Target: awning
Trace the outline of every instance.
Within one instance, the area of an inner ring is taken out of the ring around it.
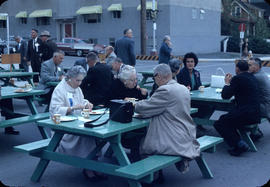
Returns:
[[[82,7],[76,11],[76,14],[81,14],[79,15],[84,14],[102,14],[102,7],[101,5],[97,5],[95,6],[88,6]]]
[[[27,18],[27,12],[25,11],[19,11],[21,12],[17,13],[15,17],[18,18]]]
[[[5,16],[0,16],[0,20],[6,20],[8,18]]]
[[[42,10],[36,10],[32,12],[29,16],[29,18],[33,18],[44,17],[52,17],[52,9],[44,9]]]
[[[146,10],[152,10],[152,1],[147,1],[146,4]],[[138,5],[137,10],[140,11],[141,9],[141,5]],[[157,9],[157,1],[155,4],[155,9]]]
[[[110,11],[122,11],[122,4],[111,4],[108,8],[107,10]]]

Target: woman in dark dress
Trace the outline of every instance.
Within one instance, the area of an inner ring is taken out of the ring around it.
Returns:
[[[190,52],[190,53],[185,54],[183,61],[184,65],[184,67],[177,76],[178,83],[185,85],[189,90],[198,90],[199,88],[202,84],[200,78],[200,73],[196,70],[194,69],[198,63],[198,59],[196,55],[194,53]]]
[[[116,99],[135,98],[140,100],[142,99],[146,99],[148,95],[148,93],[146,89],[142,88],[140,88],[137,84],[136,70],[135,69],[133,66],[125,65],[119,74],[119,78],[114,80],[112,85],[111,96],[110,98],[112,99]]]

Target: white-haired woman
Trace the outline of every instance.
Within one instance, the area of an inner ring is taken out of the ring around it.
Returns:
[[[52,116],[57,113],[63,116],[68,115],[75,113],[79,113],[82,109],[87,108],[92,109],[93,105],[88,101],[84,97],[81,88],[79,87],[83,80],[86,75],[84,68],[78,65],[79,66],[74,66],[66,73],[66,78],[61,81],[54,90],[51,101],[49,111]],[[58,152],[64,153],[80,157],[87,157],[88,155],[96,146],[95,139],[91,137],[85,137],[77,136],[69,134],[65,134],[62,139],[57,149]],[[84,170],[83,174],[92,180],[96,180],[101,177],[96,173],[88,170]]]
[[[137,80],[136,71],[134,67],[129,65],[125,65],[121,70],[121,71],[119,74],[118,79],[116,79],[113,81],[112,88],[111,99],[124,99],[128,97],[139,99],[139,100],[147,98],[148,94],[147,90],[143,88],[140,88],[137,84]]]

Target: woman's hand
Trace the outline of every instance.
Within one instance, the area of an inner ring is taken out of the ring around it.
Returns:
[[[225,84],[228,85],[229,85],[232,79],[232,74],[228,73],[227,73],[225,77]]]
[[[191,91],[191,87],[189,86],[187,86],[187,88],[190,92]]]
[[[78,104],[74,106],[71,108],[74,110],[81,110],[85,108],[85,106],[83,105]]]
[[[147,95],[148,92],[147,89],[143,88],[140,88],[141,94],[143,95]]]
[[[92,111],[93,105],[92,103],[88,102],[85,106],[84,108],[89,109],[91,110],[89,111]]]

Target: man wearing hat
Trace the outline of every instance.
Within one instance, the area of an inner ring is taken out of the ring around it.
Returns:
[[[57,45],[51,40],[49,40],[50,35],[49,31],[44,31],[40,33],[40,38],[42,41],[42,62],[46,61],[52,58],[53,57],[53,53],[56,52],[57,48]]]

